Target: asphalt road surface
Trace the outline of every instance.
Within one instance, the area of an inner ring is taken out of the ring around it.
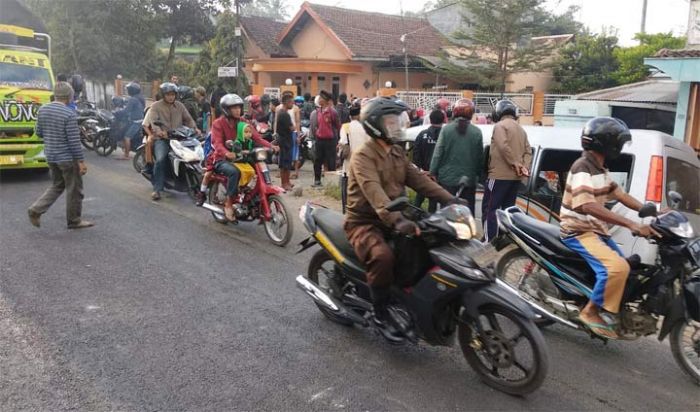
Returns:
[[[132,170],[130,163],[90,154],[85,186],[84,218],[96,221],[96,227],[80,231],[66,231],[63,197],[42,219],[41,230],[30,226],[25,209],[49,185],[46,173],[2,173],[0,191],[0,410],[126,410],[130,411],[319,410],[406,410],[429,411],[466,410],[700,410],[700,391],[675,364],[667,344],[648,337],[634,342],[602,343],[556,325],[545,332],[551,360],[549,375],[539,391],[525,398],[507,396],[481,384],[456,347],[391,346],[368,330],[341,327],[326,320],[294,284],[294,276],[304,272],[311,251],[297,256],[293,245],[306,235],[294,211],[296,227],[293,243],[285,249],[272,246],[257,223],[226,227],[215,223],[206,211],[194,207],[184,194],[170,194],[158,203],[150,202],[150,185]]]

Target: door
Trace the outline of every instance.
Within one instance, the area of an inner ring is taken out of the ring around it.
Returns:
[[[690,94],[688,103],[687,120],[685,138],[685,142],[694,149],[697,155],[700,156],[700,83],[695,82],[691,84]]]

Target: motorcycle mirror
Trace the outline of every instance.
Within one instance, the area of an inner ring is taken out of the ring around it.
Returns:
[[[669,191],[667,194],[667,202],[670,208],[674,209],[678,209],[680,207],[683,200],[683,196],[679,193],[675,191]]]
[[[230,150],[234,147],[234,141],[232,140],[227,140],[225,143],[225,147]]]
[[[462,187],[466,187],[469,185],[470,181],[469,177],[465,176],[463,176],[459,179],[458,184],[458,186]]]
[[[639,211],[639,212],[638,216],[641,218],[657,216],[657,208],[655,204],[653,203],[646,203]]]
[[[408,197],[399,197],[389,202],[385,207],[386,210],[390,212],[394,212],[401,211],[407,207],[409,203],[409,201]]]

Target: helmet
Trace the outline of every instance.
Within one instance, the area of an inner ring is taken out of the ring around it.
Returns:
[[[266,106],[270,104],[271,102],[271,98],[269,94],[263,94],[261,98],[261,101],[262,105]]]
[[[436,106],[441,110],[447,110],[447,109],[450,105],[450,101],[445,98],[441,98],[437,100]]]
[[[118,108],[124,106],[124,100],[122,97],[118,96],[113,96],[111,100],[112,106],[114,108]]]
[[[631,141],[631,134],[626,124],[620,119],[609,117],[596,117],[587,122],[582,132],[581,142],[583,150],[591,150],[604,155],[606,159],[616,159],[620,154],[624,145]]]
[[[304,100],[305,99],[301,96],[297,96],[294,98],[294,102],[297,104],[303,104]]]
[[[496,103],[495,110],[492,115],[494,122],[498,122],[503,116],[508,115],[512,116],[517,119],[518,115],[518,110],[514,103],[508,100],[501,100]]]
[[[191,99],[194,97],[194,91],[191,87],[184,85],[182,86],[178,86],[178,99],[182,101],[184,100]]]
[[[133,96],[139,94],[141,91],[141,87],[139,83],[135,82],[131,81],[133,82],[129,82],[126,86],[126,89],[129,96]]]
[[[84,85],[81,75],[75,74],[71,76],[70,80],[70,84],[74,91],[74,96],[77,97],[82,93]]]
[[[256,108],[260,106],[261,102],[261,100],[259,96],[255,95],[248,95],[250,96],[246,97],[246,101],[250,104],[251,107]]]
[[[362,108],[360,114],[360,120],[367,134],[371,137],[385,140],[389,143],[395,143],[399,138],[397,130],[388,130],[385,124],[384,117],[390,115],[399,115],[409,108],[404,104],[400,103],[388,97],[379,97],[369,100]],[[399,124],[397,118],[397,125]]]
[[[226,117],[230,117],[229,109],[233,106],[237,105],[243,107],[244,101],[236,94],[225,94],[220,100],[220,107],[222,111]]]
[[[163,98],[166,94],[171,93],[176,93],[177,95],[178,90],[178,86],[173,83],[169,82],[165,82],[160,85],[159,90]]]
[[[464,98],[457,101],[453,107],[453,118],[464,118],[470,120],[474,116],[475,106],[472,100]]]

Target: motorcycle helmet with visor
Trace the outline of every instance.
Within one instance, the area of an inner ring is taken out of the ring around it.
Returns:
[[[360,116],[360,120],[366,132],[370,137],[383,140],[390,144],[396,144],[405,140],[405,135],[406,131],[400,119],[400,114],[409,108],[404,103],[396,101],[388,97],[379,97],[369,100],[361,109]]]
[[[581,138],[581,142],[583,150],[590,150],[604,155],[607,160],[612,160],[618,158],[625,145],[631,142],[631,134],[626,124],[620,119],[609,117],[597,117],[588,121],[584,127]]]

